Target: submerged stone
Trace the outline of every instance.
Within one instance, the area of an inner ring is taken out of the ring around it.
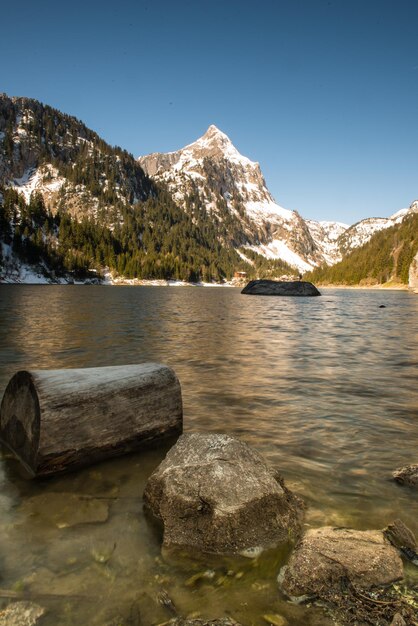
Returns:
[[[38,605],[28,601],[21,601],[17,602],[14,602],[8,605],[4,610],[0,611],[0,626],[34,626],[43,615],[45,613],[45,609]]]
[[[398,469],[393,472],[393,476],[396,482],[400,483],[400,484],[418,488],[418,464],[412,464]]]
[[[108,518],[109,504],[104,500],[85,495],[80,495],[72,493],[44,493],[39,495],[31,497],[24,501],[21,508],[34,520],[61,528],[71,527],[80,524],[106,522]]]
[[[243,294],[253,295],[280,296],[319,296],[321,295],[317,288],[312,283],[304,281],[284,281],[262,280],[253,280],[248,283],[241,292]]]
[[[162,522],[164,529],[163,543],[165,547],[184,546],[211,553],[237,554],[245,550],[265,548],[296,539],[300,532],[304,508],[302,501],[287,489],[282,481],[257,452],[241,441],[224,434],[191,433],[183,435],[149,479],[144,494],[145,506]]]
[[[416,551],[417,547],[417,542],[414,533],[406,526],[402,520],[397,519],[392,523],[390,524],[382,531],[391,544],[400,549],[406,548],[410,550]]]
[[[168,622],[166,622],[166,626],[240,626],[242,625],[229,617],[223,617],[216,619],[183,619],[182,617],[178,617],[173,619]]]
[[[385,538],[383,532],[378,530],[364,531],[342,528],[325,527],[308,530],[297,546],[290,559],[282,581],[282,587],[286,594],[293,597],[307,596],[312,597],[324,597],[331,591],[341,592],[342,584],[344,580],[363,588],[388,585],[403,578],[403,564],[398,552]]]

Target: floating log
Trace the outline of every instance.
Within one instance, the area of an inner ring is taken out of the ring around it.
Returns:
[[[11,379],[4,394],[0,410],[0,439],[21,461],[33,476],[50,475],[84,466],[106,458],[117,456],[139,449],[154,441],[180,434],[182,430],[182,402],[180,384],[173,370],[166,366],[153,363],[81,369],[19,371]]]

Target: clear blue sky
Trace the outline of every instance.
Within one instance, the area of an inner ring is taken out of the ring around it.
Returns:
[[[137,156],[151,152],[175,150],[196,139],[213,123],[229,135],[236,147],[249,158],[259,161],[271,192],[279,203],[312,219],[333,219],[350,223],[369,216],[386,216],[418,199],[418,0],[155,0],[83,1],[20,0],[1,4],[0,89],[10,95],[30,96],[78,117],[112,144],[120,145]]]

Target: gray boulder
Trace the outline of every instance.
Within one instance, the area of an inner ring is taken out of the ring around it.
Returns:
[[[148,480],[144,494],[144,505],[162,522],[164,530],[163,542],[165,547],[180,546],[193,548],[203,552],[231,554],[242,552],[251,555],[264,548],[296,539],[300,532],[304,508],[302,501],[288,490],[278,475],[267,466],[259,454],[243,442],[224,434],[191,433],[182,435],[163,461]]]
[[[317,288],[312,283],[303,281],[284,281],[262,280],[253,280],[248,283],[241,292],[242,294],[253,295],[280,296],[319,296],[321,295]]]
[[[346,528],[325,527],[308,530],[293,553],[281,579],[282,589],[291,597],[309,596],[324,597],[332,590],[341,591],[341,585],[344,580],[364,589],[387,585],[403,578],[403,564],[398,552],[386,539],[382,531],[359,531]]]
[[[400,483],[400,484],[418,488],[418,464],[413,464],[399,468],[393,472],[393,476],[396,482]]]

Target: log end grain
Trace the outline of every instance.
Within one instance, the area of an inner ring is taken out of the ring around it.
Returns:
[[[30,474],[34,474],[36,470],[40,433],[40,407],[37,393],[33,379],[30,373],[26,371],[19,371],[10,380],[3,397],[0,410],[0,441],[18,457]]]
[[[178,436],[182,431],[182,401],[180,384],[173,370],[164,365],[153,363],[81,369],[21,371],[14,375],[7,386],[0,409],[0,440],[17,456],[32,475],[43,476],[71,470],[103,460],[144,448],[171,437]]]

